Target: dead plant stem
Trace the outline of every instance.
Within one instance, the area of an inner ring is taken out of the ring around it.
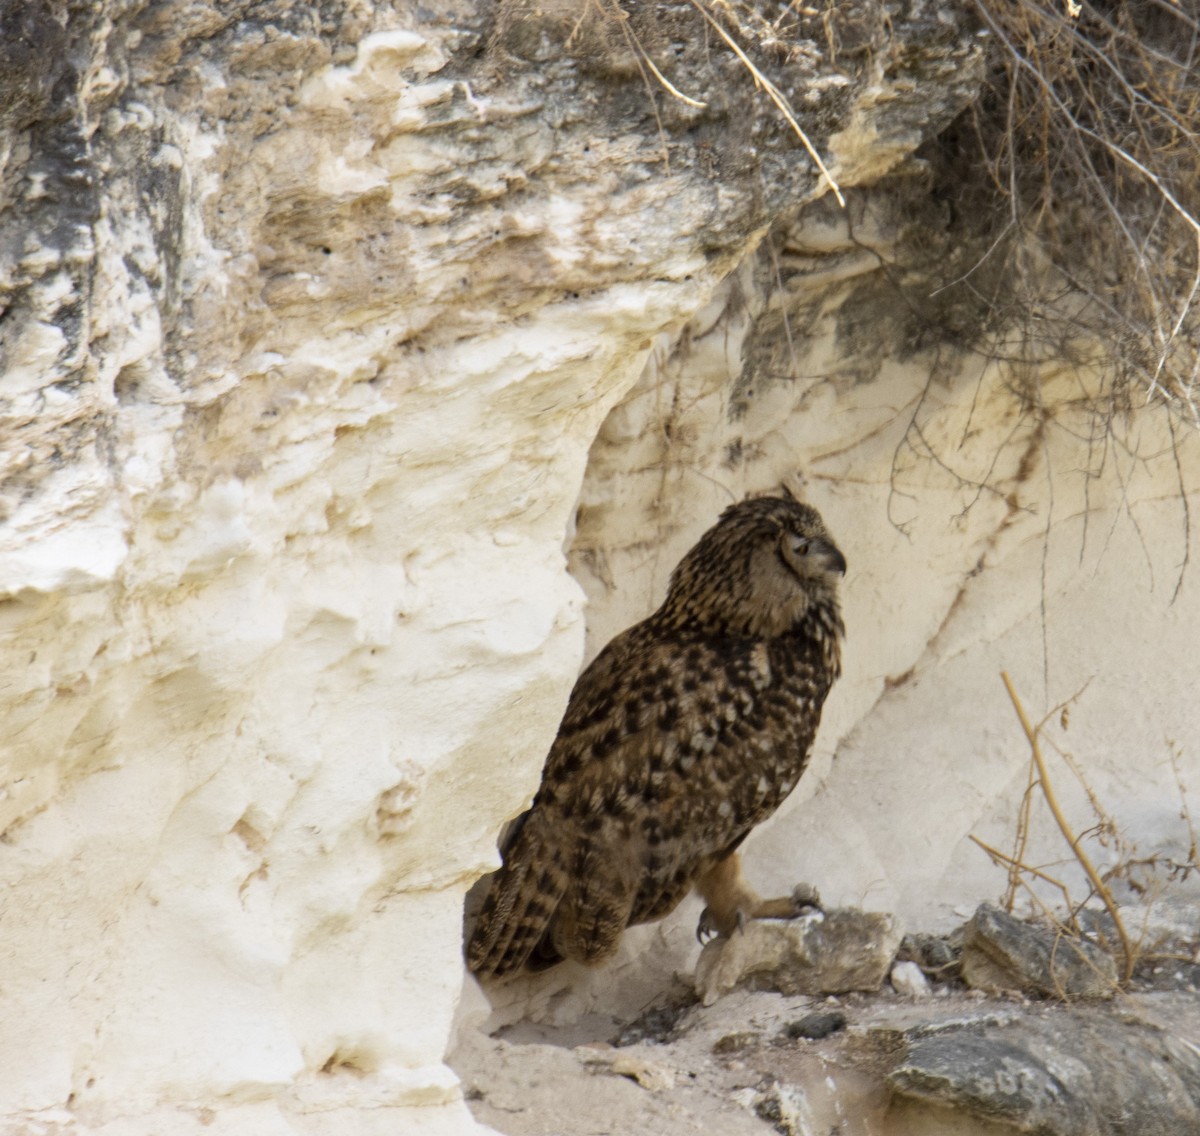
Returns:
[[[1000,851],[973,834],[969,834],[969,838],[989,856],[997,865],[1007,867],[1018,875],[1023,871],[1057,888],[1062,892],[1064,901],[1070,909],[1073,905],[1069,890],[1064,883],[1041,869],[1027,864],[1020,859]],[[1011,913],[1011,905],[1007,908]]]
[[[1136,958],[1135,950],[1125,929],[1120,913],[1109,889],[1081,845],[1080,838],[1075,836],[1058,802],[1052,786],[1037,734],[1029,720],[1007,672],[1002,672],[1001,676],[1027,739],[1037,769],[1043,796],[1062,834],[1112,919],[1124,952],[1123,983],[1130,979]]]
[[[750,73],[757,87],[764,89],[796,134],[825,179],[842,209],[846,206],[845,199],[837,182],[813,144],[799,124],[783,92],[758,68],[734,39],[699,0],[690,0],[693,6],[718,33]]]

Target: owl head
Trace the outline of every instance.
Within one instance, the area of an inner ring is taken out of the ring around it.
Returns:
[[[828,533],[817,510],[788,497],[766,496],[748,499],[729,507],[675,568],[660,615],[676,626],[694,625],[709,632],[765,638],[783,634],[808,618],[824,616],[830,630],[840,635],[837,587],[846,570],[846,560]]]

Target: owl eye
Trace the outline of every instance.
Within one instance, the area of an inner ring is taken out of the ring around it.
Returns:
[[[809,538],[793,535],[791,538],[791,544],[793,552],[800,556],[807,556],[810,550],[811,542]]]

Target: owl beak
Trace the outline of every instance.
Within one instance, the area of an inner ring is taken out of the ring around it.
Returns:
[[[846,560],[841,552],[832,542],[821,538],[812,541],[810,548],[810,556],[814,553],[819,557],[825,570],[844,577],[847,567]]]

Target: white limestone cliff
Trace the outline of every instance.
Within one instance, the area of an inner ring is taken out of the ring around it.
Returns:
[[[1083,461],[1067,427],[1076,374],[1055,377],[1045,423],[1021,417],[1000,370],[958,366],[932,386],[921,360],[894,361],[888,341],[835,329],[842,285],[878,262],[851,249],[824,186],[795,138],[732,60],[682,70],[724,118],[644,89],[623,40],[562,47],[576,18],[566,7],[509,27],[490,4],[300,7],[281,1],[252,13],[204,3],[29,9],[3,43],[0,416],[0,649],[2,665],[0,1113],[12,1133],[468,1133],[475,1127],[444,1058],[460,989],[462,896],[495,861],[496,830],[527,801],[584,652],[584,594],[590,650],[656,604],[672,564],[727,500],[790,477],[819,505],[847,552],[848,672],[829,710],[813,777],[750,849],[764,886],[807,874],[829,895],[924,918],[999,886],[966,832],[1000,840],[1024,785],[1024,754],[995,672],[1007,666],[1040,708],[1092,681],[1076,708],[1071,740],[1147,839],[1178,806],[1162,768],[1167,737],[1194,763],[1187,633],[1199,601],[1185,572],[1178,478],[1194,487],[1193,439],[1164,450],[1154,413],[1136,419],[1142,454],[1051,481]],[[880,178],[966,102],[974,81],[971,36],[949,23],[937,54],[909,74],[840,75],[816,62],[795,77],[846,188]],[[619,963],[557,996],[559,1013],[618,1007],[690,957],[690,910],[634,937]],[[773,303],[762,265],[781,256],[807,284],[814,321],[794,347],[792,376],[739,390],[748,336]],[[912,422],[938,455],[954,453],[958,478],[913,449]],[[663,162],[654,118],[683,139]],[[656,936],[669,947],[648,967],[638,954]]]

